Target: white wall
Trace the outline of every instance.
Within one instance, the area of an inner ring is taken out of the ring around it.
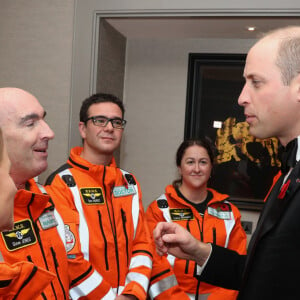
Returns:
[[[69,121],[69,114],[71,83],[72,48],[73,34],[74,0],[53,0],[49,1],[31,0],[0,0],[0,87],[13,86],[27,90],[37,97],[47,112],[46,119],[56,134],[55,140],[50,143],[49,167],[42,179],[66,159],[68,151]]]

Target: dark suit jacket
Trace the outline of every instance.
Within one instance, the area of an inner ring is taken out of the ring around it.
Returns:
[[[291,181],[285,194],[281,188],[283,180],[283,176],[281,176],[273,188],[267,200],[257,225],[257,228],[249,244],[247,256],[241,256],[230,250],[213,245],[213,250],[210,258],[200,278],[202,280],[206,282],[228,288],[240,290],[238,300],[287,300],[300,299],[300,163],[299,161],[285,182]]]

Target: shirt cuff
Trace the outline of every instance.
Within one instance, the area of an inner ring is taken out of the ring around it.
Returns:
[[[210,252],[208,257],[202,266],[198,266],[200,265],[196,264],[196,276],[200,276],[202,273],[205,267],[206,266],[209,259],[211,255],[212,251],[212,247],[210,243],[209,242],[210,248]]]

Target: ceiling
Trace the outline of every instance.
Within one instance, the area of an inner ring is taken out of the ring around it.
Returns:
[[[247,39],[256,38],[259,33],[268,31],[279,27],[291,25],[300,25],[300,17],[182,17],[140,18],[136,18],[131,17],[127,18],[106,18],[107,22],[123,35],[128,38],[151,38],[156,39],[177,38],[230,38]],[[258,29],[253,32],[247,30],[247,26],[254,26]]]

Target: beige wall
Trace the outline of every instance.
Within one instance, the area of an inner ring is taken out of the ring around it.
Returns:
[[[0,0],[0,87],[13,86],[25,89],[34,94],[40,101],[47,111],[46,119],[56,134],[55,140],[50,143],[49,158],[49,167],[45,174],[41,176],[41,180],[66,159],[68,151],[69,121],[69,114],[71,83],[72,48],[73,34],[74,0],[53,0],[49,1],[33,0]]]

